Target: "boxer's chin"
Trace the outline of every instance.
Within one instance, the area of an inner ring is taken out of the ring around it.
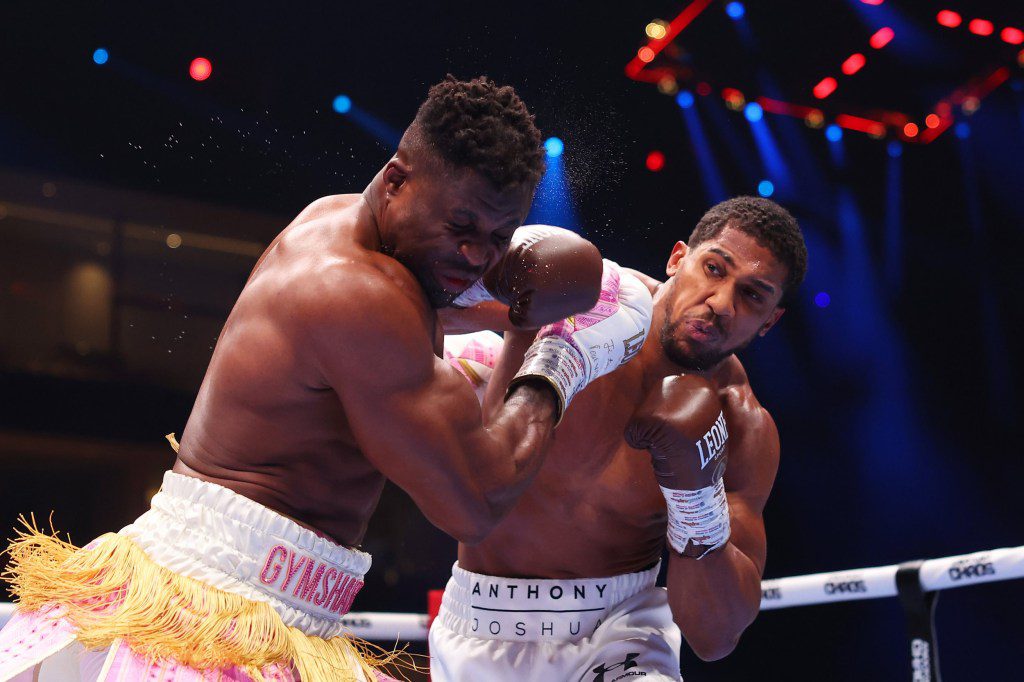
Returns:
[[[734,349],[725,351],[715,348],[702,348],[686,337],[680,324],[666,320],[660,332],[660,343],[667,358],[682,369],[690,371],[704,371],[713,367],[727,356],[733,353]]]

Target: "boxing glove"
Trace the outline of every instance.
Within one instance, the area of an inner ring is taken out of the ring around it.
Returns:
[[[510,384],[509,391],[527,379],[538,379],[548,382],[554,389],[558,398],[558,421],[562,417],[572,398],[591,382],[627,362],[638,353],[650,329],[652,300],[649,290],[634,276],[622,271],[616,263],[605,259],[600,294],[597,304],[585,313],[577,314],[541,328],[527,352],[522,366]]]
[[[633,448],[646,450],[650,453],[655,474],[666,500],[668,511],[668,540],[673,549],[685,556],[700,558],[728,542],[730,530],[729,513],[723,478],[726,465],[728,432],[720,399],[713,384],[695,374],[667,377],[650,393],[634,412],[624,434],[626,442]]]
[[[507,251],[497,264],[452,302],[455,307],[469,307],[485,301],[497,300],[509,306],[508,318],[517,328],[536,329],[594,306],[600,293],[602,278],[602,263],[600,253],[594,245],[571,231],[547,225],[529,225],[516,230]]]
[[[501,351],[503,341],[502,337],[492,331],[482,331],[468,334],[450,335],[444,336],[443,358],[471,384],[481,404],[483,403],[485,391]]]

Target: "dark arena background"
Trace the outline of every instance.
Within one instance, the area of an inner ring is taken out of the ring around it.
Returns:
[[[576,229],[618,262],[661,276],[670,249],[714,202],[740,194],[771,196],[791,210],[805,231],[811,259],[807,281],[775,330],[741,355],[758,396],[780,425],[782,464],[767,511],[768,578],[856,569],[1024,545],[1020,331],[1024,326],[1024,5],[1004,0],[905,2],[900,0],[576,2],[142,3],[4,2],[0,14],[0,527],[12,530],[19,514],[32,512],[80,542],[124,525],[144,510],[174,456],[163,434],[182,431],[224,320],[262,249],[303,207],[322,195],[361,191],[388,158],[430,85],[450,72],[463,79],[483,74],[517,88],[547,139],[548,167],[529,219]],[[764,611],[726,660],[704,664],[684,646],[681,667],[686,680],[899,680],[911,677],[905,616],[899,599],[886,598]],[[1018,680],[1024,657],[1024,584],[1008,580],[941,592],[934,629],[945,680]],[[375,561],[354,610],[426,613],[428,590],[444,586],[456,544],[428,523],[401,490],[388,486],[365,541]]]

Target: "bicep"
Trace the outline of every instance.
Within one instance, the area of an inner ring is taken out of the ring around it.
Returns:
[[[779,438],[774,422],[764,408],[759,408],[744,428],[732,429],[736,437],[729,443],[729,459],[724,477],[731,518],[731,541],[758,566],[759,571],[763,573],[766,555],[766,535],[763,517],[763,511],[773,486],[779,463]]]

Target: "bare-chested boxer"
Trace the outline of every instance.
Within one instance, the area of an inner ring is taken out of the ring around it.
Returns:
[[[687,243],[677,242],[668,260],[665,284],[647,279],[655,298],[652,331],[635,361],[584,390],[557,431],[549,455],[536,479],[505,520],[480,544],[463,545],[430,633],[431,675],[436,682],[455,680],[553,680],[598,682],[634,678],[679,680],[680,631],[699,658],[711,660],[727,656],[758,612],[767,543],[762,515],[779,463],[779,437],[772,418],[755,397],[736,352],[771,329],[783,314],[783,303],[804,278],[807,255],[801,232],[791,214],[767,199],[740,197],[714,206],[699,222]],[[515,369],[514,360],[531,338],[523,332],[505,334],[504,350],[497,335],[479,331],[445,341],[454,364],[500,358],[489,381],[504,382]],[[487,318],[480,310],[451,313],[451,327],[479,328]],[[654,587],[667,537],[670,548],[666,590]],[[481,370],[470,378],[488,377]]]
[[[433,523],[464,542],[478,542],[500,521],[537,472],[556,423],[581,387],[629,359],[649,329],[651,295],[637,279],[604,262],[590,242],[554,227],[520,229],[544,166],[539,133],[515,91],[482,78],[464,83],[450,77],[432,88],[393,156],[362,193],[329,197],[312,204],[278,236],[259,260],[224,327],[182,438],[177,460],[148,512],[130,525],[79,550],[44,534],[30,533],[12,547],[14,590],[20,611],[0,634],[0,680],[363,680],[373,676],[372,665],[343,634],[341,617],[350,607],[371,561],[358,549],[387,477],[407,491]],[[436,312],[462,295],[473,302],[494,297],[509,305],[510,321],[535,327],[584,311],[539,337],[506,400],[484,420],[474,393],[441,357],[442,332]]]

